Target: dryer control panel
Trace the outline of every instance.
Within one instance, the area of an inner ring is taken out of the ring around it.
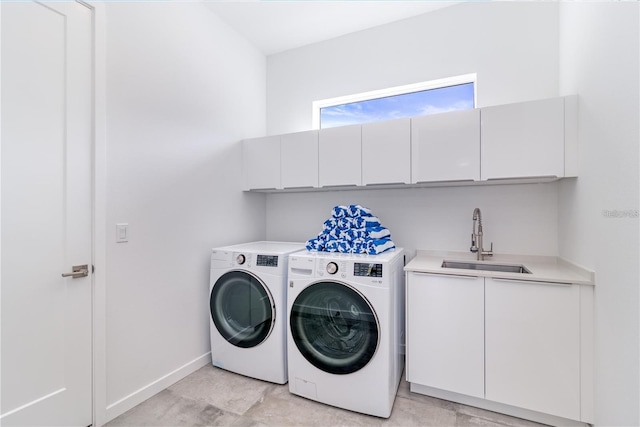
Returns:
[[[257,257],[256,264],[257,266],[276,267],[278,266],[278,256],[276,255],[262,255],[258,254]]]

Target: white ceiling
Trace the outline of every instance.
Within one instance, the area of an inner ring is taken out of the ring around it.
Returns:
[[[206,5],[224,21],[239,32],[266,55],[280,52],[321,41],[428,12],[455,4],[455,1],[417,1],[362,1],[358,0],[346,1],[275,1],[271,0],[235,1],[205,1]]]

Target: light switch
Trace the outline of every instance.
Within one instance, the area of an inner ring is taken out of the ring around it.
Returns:
[[[120,224],[116,224],[116,243],[121,243],[128,242],[128,223],[118,223]]]

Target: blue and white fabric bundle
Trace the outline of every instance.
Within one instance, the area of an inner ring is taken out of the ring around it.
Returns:
[[[315,237],[309,240],[306,245],[307,250],[312,251],[338,252],[342,253],[379,254],[396,247],[391,238],[391,233],[386,227],[382,226],[378,218],[374,216],[370,209],[357,205],[335,206],[332,210],[331,217],[324,222],[322,231]]]

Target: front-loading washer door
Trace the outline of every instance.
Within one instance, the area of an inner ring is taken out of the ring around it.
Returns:
[[[242,348],[250,348],[258,345],[267,339],[273,328],[276,314],[273,299],[267,287],[255,276],[243,271],[230,271],[221,276],[215,283],[212,289],[210,297],[210,311],[213,322],[218,331],[229,343]]]
[[[364,367],[373,357],[377,349],[379,338],[379,325],[374,311],[365,297],[351,287],[341,283],[324,281],[313,284],[306,288],[296,297],[290,312],[290,330],[295,344],[303,356],[314,366],[326,372],[334,374],[347,374],[355,372]]]

